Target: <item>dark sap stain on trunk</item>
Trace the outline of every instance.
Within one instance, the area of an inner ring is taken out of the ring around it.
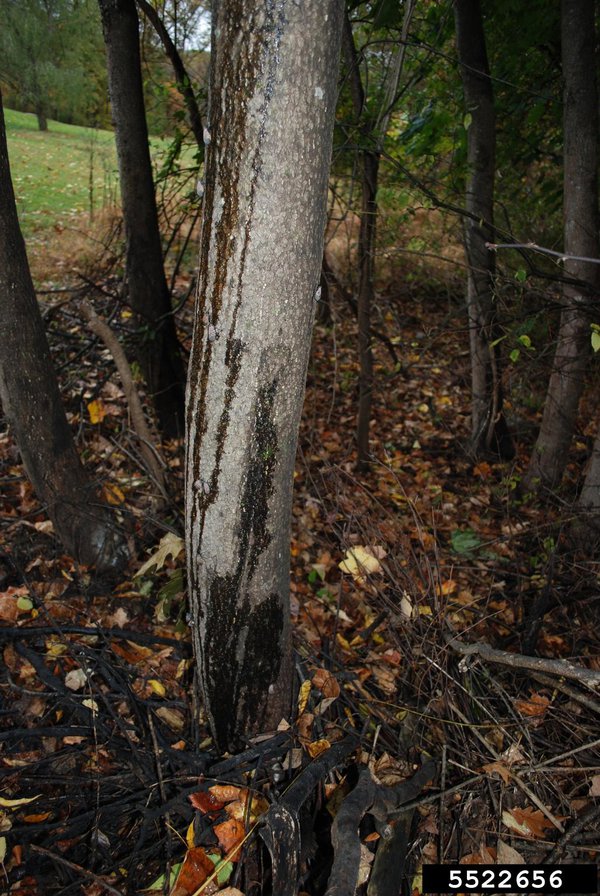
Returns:
[[[206,682],[212,693],[209,703],[220,747],[230,747],[234,732],[241,733],[238,720],[243,717],[249,726],[259,723],[264,710],[264,698],[270,684],[276,682],[281,662],[281,636],[284,624],[281,596],[272,592],[257,604],[257,597],[260,593],[260,582],[254,581],[260,558],[271,542],[269,527],[269,503],[274,487],[273,481],[278,452],[277,433],[273,418],[273,409],[277,385],[275,381],[259,389],[254,418],[254,435],[249,454],[241,504],[238,533],[239,545],[238,563],[232,575],[216,576],[210,585],[207,603],[206,632],[204,649],[207,665]]]
[[[263,42],[251,16],[248,21],[233,4],[228,4],[219,24],[221,34],[218,53],[213,39],[211,66],[210,125],[212,140],[207,150],[205,168],[205,190],[200,252],[201,265],[198,290],[194,341],[189,373],[191,381],[200,384],[197,402],[189,402],[187,426],[191,431],[191,413],[200,420],[200,437],[205,434],[207,425],[206,398],[212,351],[211,343],[207,341],[202,355],[205,325],[217,326],[227,282],[228,268],[235,253],[240,211],[240,164],[247,141],[248,97],[252,95],[259,76]],[[214,244],[215,263],[212,289],[208,295],[210,244]],[[215,207],[218,183],[220,190],[221,212],[216,221]],[[241,35],[239,30],[245,22],[246,26]],[[234,49],[239,41],[240,50]]]

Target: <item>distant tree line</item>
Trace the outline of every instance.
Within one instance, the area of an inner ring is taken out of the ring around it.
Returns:
[[[36,114],[40,129],[45,130],[49,117],[71,124],[110,128],[112,123],[100,13],[95,0],[0,0],[0,78],[5,106]],[[172,130],[184,106],[169,60],[165,58],[160,38],[154,26],[145,16],[140,22],[140,41],[147,123],[150,134],[163,134]],[[206,68],[204,53],[199,44],[203,39],[202,20],[203,4],[190,0],[169,0],[156,8],[147,3],[146,8],[172,31],[179,51],[186,55],[190,73],[199,76]]]

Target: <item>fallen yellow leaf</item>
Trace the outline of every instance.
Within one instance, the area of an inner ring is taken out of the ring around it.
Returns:
[[[101,423],[107,414],[107,412],[101,400],[97,399],[88,403],[87,408],[91,423],[95,425]]]
[[[157,549],[141,567],[135,575],[136,578],[143,575],[154,567],[161,569],[170,555],[175,560],[184,549],[184,542],[182,538],[172,533],[167,533],[161,540]]]
[[[110,483],[106,483],[103,487],[103,495],[108,504],[115,506],[120,506],[126,501],[125,496],[121,489],[117,485]]]
[[[351,575],[358,584],[364,583],[365,579],[365,575],[384,572],[380,562],[386,555],[386,551],[382,548],[378,546],[357,546],[348,550],[344,560],[338,565],[341,571]]]
[[[311,681],[307,680],[302,683],[299,691],[298,700],[298,711],[297,715],[301,716],[305,710],[307,705],[311,689]]]
[[[37,795],[31,798],[7,799],[0,796],[0,806],[7,808],[16,808],[21,806],[26,805],[38,799],[42,795]]]
[[[159,696],[163,697],[166,693],[166,689],[164,685],[159,680],[151,679],[147,681],[153,692]]]

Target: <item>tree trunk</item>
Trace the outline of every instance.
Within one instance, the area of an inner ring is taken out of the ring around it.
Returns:
[[[45,504],[57,534],[67,550],[81,563],[96,565],[99,572],[113,572],[121,568],[127,560],[127,552],[111,511],[95,498],[93,486],[80,463],[61,400],[27,259],[25,246],[19,226],[10,172],[2,107],[0,95],[0,396],[5,414],[9,421],[27,473],[40,500]]]
[[[594,518],[595,528],[598,529],[598,524],[600,520],[600,428],[595,439],[591,456],[587,468],[583,487],[579,499],[579,507],[584,511]]]
[[[595,0],[563,0],[561,9],[564,121],[564,255],[598,258],[600,253],[598,237],[598,124],[595,46]],[[582,260],[566,259],[565,274],[582,282],[580,287],[566,284],[563,290],[563,307],[552,373],[546,398],[541,428],[531,459],[526,479],[529,488],[553,488],[560,483],[567,461],[591,345],[591,309],[598,287],[598,266]]]
[[[468,125],[467,150],[468,169],[465,206],[468,214],[464,227],[465,250],[468,264],[467,299],[472,381],[472,450],[476,455],[484,451],[491,451],[503,457],[514,457],[514,449],[502,409],[503,401],[497,328],[494,284],[496,260],[485,244],[494,239],[495,119],[494,98],[488,63],[480,0],[454,0],[457,45],[466,110],[471,119]]]
[[[370,460],[369,439],[374,381],[371,320],[373,303],[377,217],[378,212],[377,199],[379,167],[385,139],[392,111],[397,101],[397,92],[404,59],[404,52],[409,25],[414,8],[414,0],[408,0],[404,8],[402,32],[394,57],[388,67],[383,85],[383,98],[377,119],[365,114],[365,93],[361,77],[359,60],[350,19],[347,14],[344,19],[343,38],[343,50],[349,73],[349,85],[355,118],[360,131],[362,168],[360,225],[357,254],[358,280],[357,308],[359,355],[359,396],[357,420],[357,470],[362,471],[367,470]]]
[[[140,62],[138,18],[134,0],[99,0],[107,57],[109,86],[119,165],[121,195],[126,238],[126,270],[130,304],[136,314],[140,332],[137,349],[141,368],[154,404],[162,434],[166,437],[183,436],[185,376],[164,270],[145,115]]]
[[[38,129],[43,132],[48,131],[48,126],[47,117],[44,109],[41,104],[36,104],[36,114],[38,125]]]
[[[374,257],[377,216],[377,191],[380,155],[368,147],[374,143],[372,124],[364,123],[359,127],[364,146],[361,153],[362,169],[360,226],[357,253],[358,279],[357,308],[359,360],[359,395],[357,419],[357,469],[362,472],[368,467],[369,455],[369,440],[373,385],[373,357],[371,343],[371,313],[373,300]],[[343,47],[345,60],[349,71],[349,83],[356,123],[360,123],[364,110],[365,98],[357,52],[350,20],[346,13],[343,30]]]
[[[374,257],[376,241],[378,173],[380,160],[377,152],[365,150],[362,155],[363,166],[362,179],[362,196],[358,250],[359,283],[357,301],[358,311],[359,359],[360,368],[359,381],[359,396],[357,422],[357,432],[358,470],[367,470],[370,458],[369,441],[373,386],[373,361],[371,323],[371,316],[374,293]]]
[[[292,683],[289,605],[289,549],[292,487],[297,437],[322,257],[343,0],[278,0],[220,0],[213,19],[209,127],[213,138],[208,146],[197,308],[187,396],[186,522],[189,589],[193,640],[204,707],[218,748],[235,749],[247,735],[275,727],[292,709]]]
[[[153,27],[163,45],[165,52],[171,63],[178,87],[186,107],[190,126],[200,152],[204,154],[204,131],[200,112],[192,85],[181,56],[171,38],[159,14],[147,0],[137,0],[137,4]]]

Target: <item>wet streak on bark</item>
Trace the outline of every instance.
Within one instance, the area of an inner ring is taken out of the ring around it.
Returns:
[[[335,96],[342,0],[304,3],[301,11],[291,0],[267,0],[251,4],[242,0],[221,0],[213,22],[209,124],[211,141],[207,152],[199,285],[187,397],[186,529],[192,631],[204,704],[218,747],[233,748],[248,734],[275,725],[290,708],[289,535],[293,467],[316,291],[319,281]]]

